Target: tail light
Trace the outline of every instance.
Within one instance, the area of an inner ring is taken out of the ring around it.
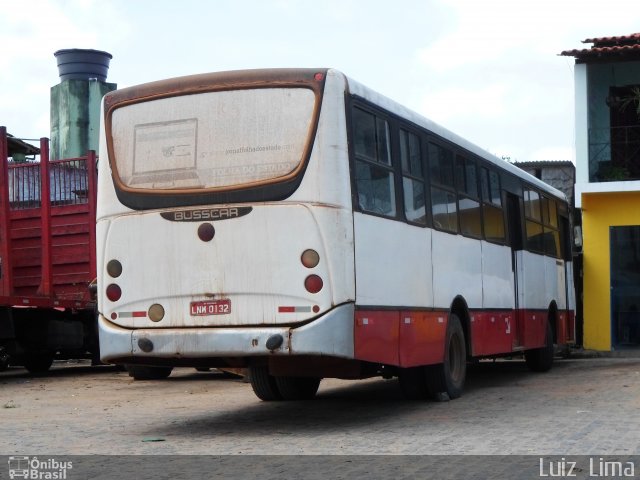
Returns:
[[[307,268],[313,268],[318,265],[320,260],[319,255],[315,250],[311,249],[306,249],[303,253],[301,257],[301,261],[303,265]]]
[[[122,272],[122,266],[120,262],[118,260],[112,259],[107,264],[106,268],[107,272],[112,278],[116,278],[120,276]]]
[[[109,300],[113,302],[114,302],[118,301],[121,297],[122,293],[121,288],[116,284],[111,284],[107,286],[106,291],[106,295]]]
[[[318,293],[323,287],[323,282],[321,278],[317,275],[309,275],[305,280],[304,284],[307,291],[313,294]]]

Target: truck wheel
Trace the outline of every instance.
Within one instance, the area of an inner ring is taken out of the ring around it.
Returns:
[[[10,357],[5,348],[4,347],[0,347],[0,371],[5,371],[9,366],[9,361]]]
[[[399,369],[398,378],[401,389],[406,399],[411,400],[423,400],[427,399],[431,396],[428,388],[425,370],[425,367],[418,366],[420,367],[403,368]]]
[[[316,377],[302,377],[276,376],[275,378],[277,387],[281,395],[284,400],[307,400],[311,399],[316,395],[321,379]]]
[[[50,368],[53,362],[54,356],[52,353],[33,353],[27,354],[23,362],[23,366],[29,373],[34,374],[39,374],[47,372]]]
[[[135,365],[127,364],[125,367],[130,377],[134,378],[134,380],[158,380],[168,378],[172,371],[173,367],[164,367],[141,365]]]
[[[531,370],[537,372],[545,372],[551,369],[553,363],[555,351],[553,341],[553,335],[551,325],[549,321],[546,321],[546,327],[545,346],[537,349],[527,350],[524,354],[527,367]]]
[[[282,400],[282,396],[276,383],[276,378],[268,373],[268,366],[249,366],[249,378],[253,391],[258,398],[264,401]]]
[[[466,344],[464,334],[461,323],[457,315],[451,313],[448,323],[445,338],[445,343],[444,362],[441,364],[433,365],[426,367],[426,377],[428,390],[435,395],[442,393],[446,393],[451,400],[460,397],[463,391],[466,375]]]

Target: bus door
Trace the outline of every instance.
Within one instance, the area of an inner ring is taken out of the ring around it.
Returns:
[[[510,193],[506,193],[507,199],[507,226],[511,250],[512,268],[514,279],[514,314],[515,318],[514,325],[515,331],[513,337],[513,348],[524,346],[524,340],[523,336],[524,330],[524,312],[520,307],[520,289],[519,274],[520,268],[518,256],[518,252],[523,250],[522,208],[519,196]]]

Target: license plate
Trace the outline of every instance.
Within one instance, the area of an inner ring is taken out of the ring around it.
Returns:
[[[228,299],[220,299],[222,300],[201,301],[191,302],[190,307],[190,312],[192,316],[222,315],[231,313],[231,301]]]

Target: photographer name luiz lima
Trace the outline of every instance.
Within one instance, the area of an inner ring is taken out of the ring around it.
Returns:
[[[635,478],[635,464],[631,461],[608,460],[601,457],[595,458],[592,457],[588,458],[588,464],[586,458],[579,459],[583,461],[574,461],[562,457],[560,460],[539,458],[539,477],[578,477],[585,478],[585,472],[589,477],[600,478]]]

